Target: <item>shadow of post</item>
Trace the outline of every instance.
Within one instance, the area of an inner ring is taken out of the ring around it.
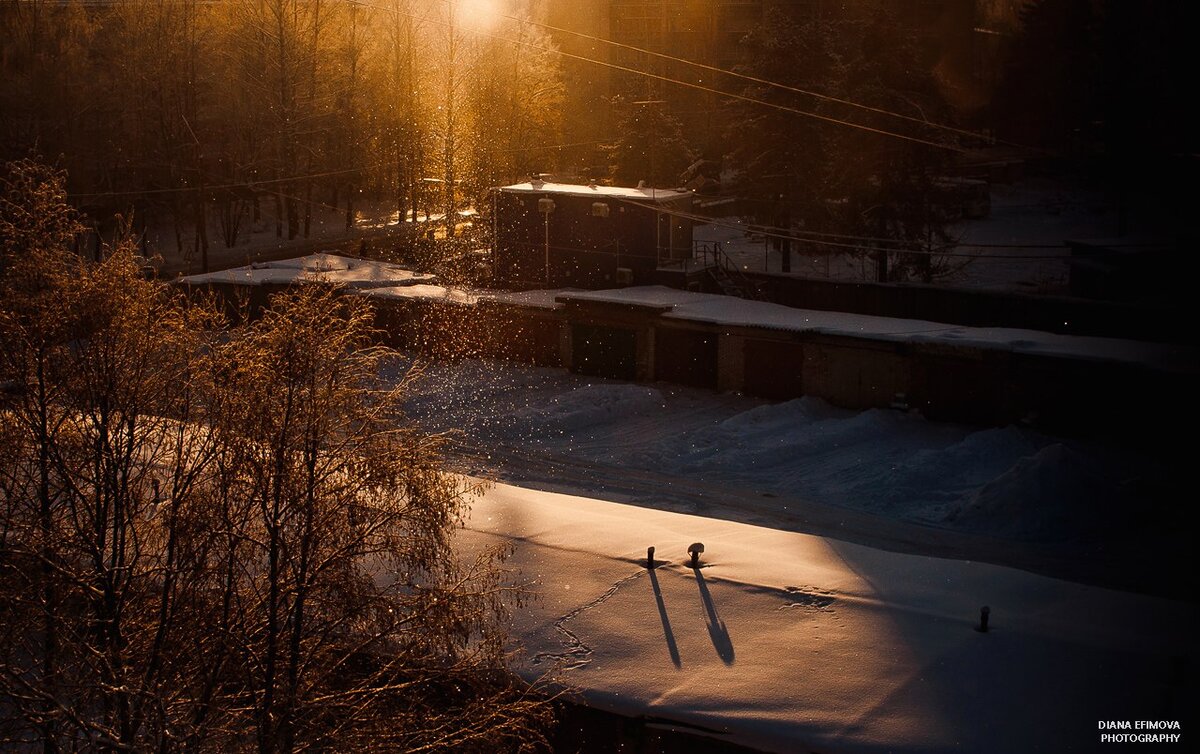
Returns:
[[[656,573],[656,569],[650,568],[648,570],[661,621],[668,650],[672,661],[676,668],[680,668],[682,664],[676,641],[670,623]]]
[[[695,572],[699,591],[706,614],[706,627],[713,645],[720,659],[727,665],[732,665],[735,660],[735,652],[726,625],[720,620],[701,569],[697,568]]]

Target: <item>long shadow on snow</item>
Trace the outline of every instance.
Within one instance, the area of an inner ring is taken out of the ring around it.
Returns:
[[[676,641],[672,630],[655,569],[651,567],[648,571],[653,591],[656,601],[669,653],[675,667],[680,668],[682,664]]]
[[[700,594],[706,613],[706,626],[715,650],[722,661],[727,665],[732,665],[735,660],[735,652],[726,625],[719,618],[705,579],[700,568],[694,569]]]

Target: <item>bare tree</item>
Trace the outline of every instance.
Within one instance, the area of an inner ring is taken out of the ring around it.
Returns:
[[[206,424],[191,424],[205,390],[215,319],[212,307],[192,308],[143,276],[131,242],[112,249],[102,264],[88,265],[59,246],[27,246],[9,258],[0,333],[4,356],[0,368],[13,386],[3,411],[16,428],[17,460],[6,480],[11,553],[20,573],[34,574],[37,590],[8,594],[16,613],[38,629],[13,638],[12,659],[0,675],[16,709],[39,711],[31,720],[45,750],[77,748],[82,743],[108,748],[159,746],[174,720],[165,690],[186,687],[185,662],[168,662],[167,655],[179,650],[178,604],[184,536],[193,508],[202,504],[201,471],[209,458]],[[62,191],[52,175],[42,184],[49,196]],[[28,204],[32,214],[53,209],[41,201]],[[17,177],[31,173],[29,163],[16,166]]]
[[[383,15],[382,44],[386,51],[387,65],[382,70],[375,101],[385,105],[381,137],[392,158],[395,174],[394,188],[399,219],[403,221],[409,215],[415,224],[418,218],[422,163],[422,147],[426,122],[418,95],[418,73],[416,65],[418,50],[418,30],[414,21],[412,0],[391,0]]]
[[[293,752],[311,749],[375,748],[487,751],[528,749],[540,744],[548,708],[505,671],[501,620],[517,598],[496,566],[507,553],[490,550],[464,562],[454,550],[452,538],[475,488],[442,468],[440,437],[424,435],[403,420],[403,388],[379,376],[389,352],[372,345],[371,309],[362,300],[311,287],[278,295],[262,319],[231,328],[207,299],[192,303],[142,275],[131,244],[118,245],[101,264],[86,264],[59,245],[35,246],[26,220],[61,207],[61,176],[23,164],[6,183],[0,237],[6,239],[0,318],[1,445],[10,459],[0,471],[0,612],[0,727],[8,743],[54,751],[81,749]],[[53,225],[63,239],[73,228],[68,216]],[[21,186],[40,187],[26,201]]]
[[[500,27],[479,40],[477,65],[468,100],[473,151],[471,171],[463,180],[465,193],[478,203],[487,199],[487,190],[503,181],[511,181],[555,165],[556,154],[544,146],[561,142],[562,106],[565,96],[559,58],[551,37],[537,26],[517,17],[496,20]],[[497,123],[521,124],[519,128],[495,128]]]

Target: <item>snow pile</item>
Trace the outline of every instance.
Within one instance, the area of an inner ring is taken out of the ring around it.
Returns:
[[[536,431],[545,430],[560,433],[573,433],[600,425],[618,423],[623,419],[648,413],[664,407],[663,394],[653,388],[626,383],[582,384],[569,392],[548,396],[544,401],[516,411],[513,416],[516,421],[525,423]]]
[[[1130,502],[1119,484],[1114,485],[1097,462],[1059,443],[1053,443],[1020,460],[1006,471],[959,500],[946,514],[946,519],[966,528],[1007,536],[1019,533],[1025,536],[1032,534],[1047,539],[1062,539],[1087,533],[1091,530],[1126,524],[1113,514],[1120,503]]]
[[[886,498],[899,508],[905,499],[923,499],[931,505],[925,516],[931,519],[943,518],[952,522],[956,518],[942,511],[958,505],[1000,476],[1020,478],[1025,459],[1035,454],[1050,440],[1031,431],[1010,426],[972,431],[960,440],[945,446],[920,449],[898,462],[880,481],[887,489]],[[1054,501],[1044,501],[1047,506],[1054,506]]]
[[[751,398],[661,384],[645,386],[495,362],[465,361],[454,364],[429,364],[407,407],[412,416],[432,431],[455,430],[472,439],[468,449],[485,457],[466,467],[511,481],[570,492],[603,492],[610,499],[790,528],[797,527],[796,512],[817,505],[852,510],[890,519],[1017,540],[1055,542],[1091,540],[1106,534],[1086,512],[1117,509],[1144,510],[1151,499],[1134,499],[1144,479],[1166,479],[1171,472],[1156,458],[1081,441],[1066,441],[1020,427],[981,428],[928,421],[916,414],[887,410],[850,411],[810,397],[774,404]],[[1014,507],[1037,511],[1038,516],[1018,515]]]
[[[590,704],[624,713],[660,717],[708,731],[715,738],[778,752],[938,752],[1091,751],[1098,745],[1097,719],[1178,719],[1196,708],[1196,680],[1183,670],[1198,659],[1190,634],[1198,613],[1196,605],[1072,584],[1002,567],[891,553],[808,535],[498,485],[476,503],[462,539],[468,549],[508,541],[518,546],[511,563],[539,598],[518,614],[514,628],[527,649],[518,670],[532,679],[557,670],[558,681],[578,689]],[[695,540],[706,544],[703,569],[685,567],[686,547]],[[640,561],[651,544],[668,564],[649,572]],[[981,605],[991,607],[991,632],[976,632]]]

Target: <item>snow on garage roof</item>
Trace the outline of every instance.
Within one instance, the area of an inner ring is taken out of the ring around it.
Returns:
[[[411,271],[387,262],[348,257],[323,252],[297,258],[255,263],[241,267],[185,277],[179,281],[192,286],[219,283],[250,286],[267,284],[286,285],[317,282],[356,288],[371,288],[434,283],[437,277],[433,275]]]
[[[1062,334],[1024,329],[967,326],[927,321],[804,309],[722,295],[683,291],[662,286],[641,286],[621,289],[569,292],[555,296],[558,302],[596,302],[662,309],[664,318],[714,324],[720,326],[771,329],[791,332],[865,338],[883,341],[936,344],[1087,360],[1138,364],[1171,371],[1195,372],[1200,366],[1200,353],[1193,346],[1101,337]]]
[[[528,182],[501,187],[501,191],[516,193],[556,194],[602,198],[626,199],[636,201],[663,202],[692,196],[691,192],[664,189],[619,187],[609,186],[568,184],[546,182]]]

